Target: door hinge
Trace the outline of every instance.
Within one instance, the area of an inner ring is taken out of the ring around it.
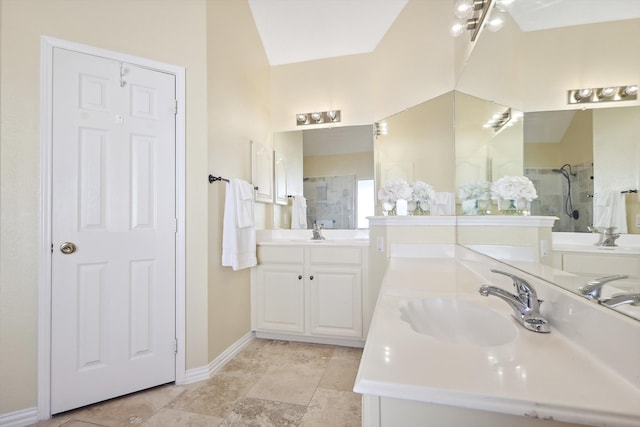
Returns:
[[[178,350],[178,343],[177,338],[174,338],[174,345],[173,343],[174,354],[177,354]]]
[[[177,114],[178,110],[178,103],[177,99],[174,99],[173,104],[173,113],[176,114]]]
[[[50,250],[52,254],[54,249],[54,245],[52,242],[51,244],[51,247]]]

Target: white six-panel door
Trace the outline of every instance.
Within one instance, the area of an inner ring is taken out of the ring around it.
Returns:
[[[56,413],[172,381],[175,377],[175,97],[175,76],[91,55],[55,48],[53,54],[52,254],[51,379],[51,412]]]

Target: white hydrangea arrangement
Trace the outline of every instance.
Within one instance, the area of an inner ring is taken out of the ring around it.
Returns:
[[[461,201],[472,200],[489,200],[491,197],[491,183],[487,181],[479,181],[475,182],[471,182],[463,185],[459,187],[458,192],[458,196]]]
[[[526,176],[505,176],[492,183],[491,187],[491,199],[496,200],[513,200],[524,199],[528,201],[531,201],[537,198],[537,192],[532,182]]]
[[[429,207],[428,203],[435,198],[435,191],[433,187],[425,182],[421,181],[417,181],[411,186],[412,190],[412,200],[419,203],[425,207]]]
[[[387,183],[380,188],[378,192],[378,200],[384,204],[394,204],[400,199],[407,200],[411,200],[412,195],[413,191],[412,187],[404,180],[395,180]]]

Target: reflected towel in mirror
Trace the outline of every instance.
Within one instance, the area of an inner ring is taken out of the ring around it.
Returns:
[[[596,194],[596,200],[594,208],[594,227],[616,227],[616,233],[627,233],[626,212],[626,204],[625,195],[619,191],[609,190],[607,191],[603,191],[601,195]]]
[[[292,216],[291,229],[307,229],[307,205],[306,198],[301,195],[297,195],[292,198]]]
[[[443,192],[436,192],[434,199],[430,201],[430,211],[431,215],[455,215],[455,193]]]

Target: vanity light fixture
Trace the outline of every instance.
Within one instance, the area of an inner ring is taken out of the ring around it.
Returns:
[[[374,134],[376,137],[380,136],[384,136],[388,134],[388,124],[385,120],[380,122],[376,122],[374,125]]]
[[[611,86],[596,88],[587,88],[568,90],[568,104],[590,103],[607,102],[633,100],[637,100],[637,85],[628,85],[624,86]]]
[[[326,123],[336,123],[341,121],[341,110],[330,110],[328,111],[320,112],[300,113],[296,114],[296,123],[298,126],[303,125],[312,125]]]
[[[493,128],[494,132],[498,132],[505,127],[509,127],[514,124],[518,117],[514,113],[513,115],[510,107],[502,113],[497,113],[493,114],[491,118],[483,125],[483,128]]]

